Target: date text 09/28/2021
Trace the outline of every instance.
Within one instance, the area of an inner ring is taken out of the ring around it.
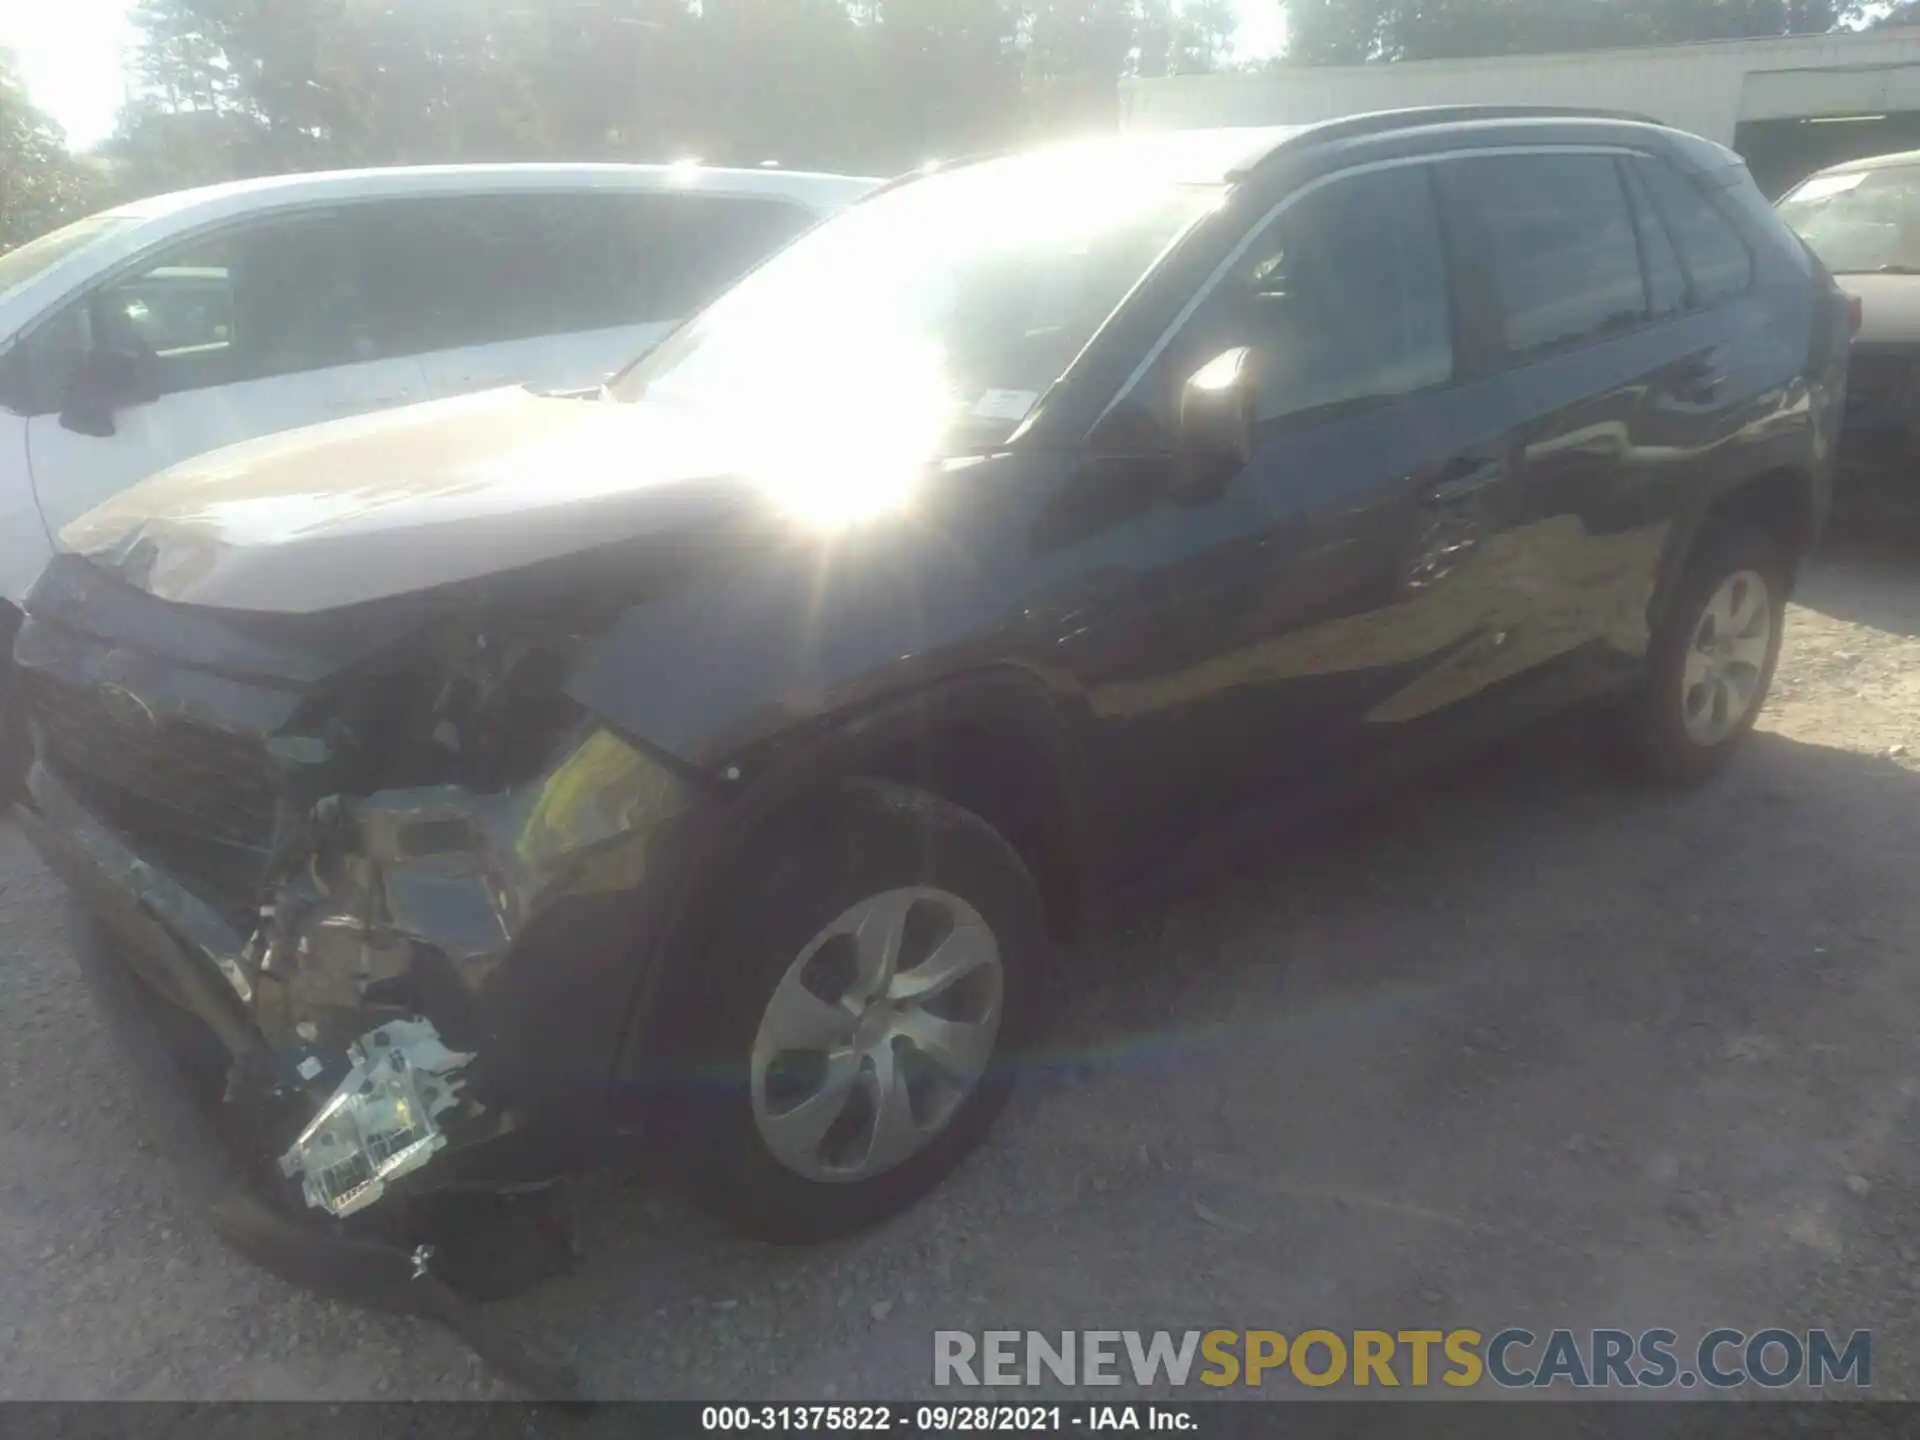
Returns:
[[[1137,1430],[1176,1433],[1197,1431],[1200,1426],[1189,1408],[1165,1404],[1102,1404],[1082,1403],[1055,1405],[953,1404],[817,1404],[722,1405],[701,1408],[701,1429],[714,1432],[797,1431],[848,1433],[859,1431],[940,1434]]]

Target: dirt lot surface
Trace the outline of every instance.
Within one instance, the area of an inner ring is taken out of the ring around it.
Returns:
[[[984,1150],[925,1205],[861,1241],[810,1251],[772,1251],[738,1239],[635,1179],[598,1179],[580,1192],[587,1265],[499,1312],[579,1364],[591,1393],[607,1396],[852,1398],[926,1393],[934,1327],[1101,1328],[1618,1327],[1872,1328],[1877,1393],[1920,1395],[1920,1148],[1920,552],[1855,544],[1823,555],[1798,597],[1776,696],[1750,752],[1721,782],[1684,796],[1627,789],[1590,754],[1579,726],[1557,726],[1482,762],[1285,842],[1237,847],[1225,874],[1131,930],[1082,946],[1053,1064],[1024,1088]],[[0,1397],[466,1397],[507,1393],[446,1332],[297,1294],[226,1253],[170,1187],[168,1162],[144,1136],[131,1086],[73,982],[58,888],[10,828],[0,832]]]

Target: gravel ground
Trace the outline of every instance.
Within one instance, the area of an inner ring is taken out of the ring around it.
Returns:
[[[934,1328],[1572,1328],[1871,1327],[1877,1394],[1920,1394],[1920,1157],[1912,1144],[1920,1078],[1920,551],[1852,545],[1817,562],[1794,609],[1777,695],[1748,756],[1716,785],[1679,796],[1623,788],[1567,724],[1286,842],[1235,845],[1221,876],[1132,929],[1081,946],[1054,1066],[1022,1090],[986,1147],[928,1203],[856,1243],[777,1252],[738,1239],[636,1179],[595,1179],[580,1191],[586,1266],[499,1311],[575,1361],[596,1396],[858,1398],[926,1393]],[[0,1398],[466,1397],[507,1394],[446,1332],[297,1294],[224,1252],[170,1186],[167,1159],[143,1138],[135,1095],[73,981],[59,890],[10,826],[0,829]]]

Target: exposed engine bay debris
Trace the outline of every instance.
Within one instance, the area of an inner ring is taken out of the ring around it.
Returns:
[[[344,1218],[381,1199],[388,1182],[423,1166],[447,1140],[434,1118],[457,1104],[462,1083],[458,1073],[473,1056],[448,1050],[429,1021],[418,1019],[381,1025],[348,1048],[349,1070],[337,1089],[279,1161],[283,1175],[300,1177],[307,1204]]]

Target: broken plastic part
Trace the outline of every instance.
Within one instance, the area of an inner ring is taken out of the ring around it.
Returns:
[[[342,1218],[379,1201],[388,1183],[425,1165],[447,1140],[434,1118],[459,1103],[460,1070],[474,1057],[449,1050],[429,1021],[415,1019],[391,1022],[370,1031],[348,1049],[351,1067],[334,1093],[279,1161],[282,1174],[300,1176],[308,1204]]]
[[[690,804],[690,792],[672,771],[598,727],[565,745],[549,772],[491,795],[448,784],[329,796],[334,823],[303,852],[295,846],[287,877],[266,896],[275,918],[254,987],[253,1019],[272,1047],[315,1046],[331,1054],[382,1020],[423,1011],[462,1039],[489,1031],[469,1014],[442,1009],[483,995],[517,942],[550,907],[583,897],[638,891],[655,861],[654,836]],[[420,979],[430,969],[441,989],[432,992]]]

